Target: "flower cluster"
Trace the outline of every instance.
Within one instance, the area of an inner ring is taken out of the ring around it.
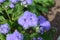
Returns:
[[[49,34],[50,34],[50,31],[49,31],[51,27],[50,22],[43,16],[40,13],[47,13],[49,10],[48,9],[54,3],[52,0],[46,0],[44,1],[44,0],[0,0],[0,40],[48,40],[48,39],[44,39],[50,36],[50,35],[45,35],[45,33],[44,32],[46,32],[46,33],[49,32]],[[56,30],[52,30],[52,32]],[[40,15],[40,16],[37,16]],[[51,5],[49,6],[49,5]],[[38,14],[36,15],[36,14]],[[19,16],[21,16],[19,17]],[[14,30],[16,30],[14,31]],[[48,31],[46,32],[46,31]],[[49,38],[49,39],[51,39]],[[47,7],[48,7],[48,8]],[[5,24],[4,23],[5,23]],[[43,34],[43,35],[42,34]],[[30,39],[31,38],[31,39]]]
[[[41,27],[40,26],[40,31],[38,31],[42,34],[45,32],[43,31],[48,31],[51,27],[50,22],[46,20],[47,19],[43,16],[39,16],[38,19],[39,24]]]
[[[41,16],[38,17],[34,14],[28,11],[25,11],[23,15],[21,17],[20,16],[18,20],[18,24],[23,26],[24,29],[28,29],[29,27],[36,26],[39,24],[41,26],[39,31],[42,35],[44,32],[45,31],[47,31],[51,28],[49,20],[48,22],[47,19],[45,17]]]
[[[38,23],[41,27],[39,29],[39,33],[43,34],[45,32],[43,31],[47,31],[50,30],[51,26],[50,27],[50,22],[48,21],[47,20],[45,17],[40,15],[38,18],[35,14],[28,11],[25,11],[23,15],[19,17],[18,22],[19,25],[22,25],[24,29],[28,29],[30,27],[37,27]],[[16,30],[11,34],[8,34],[6,33],[8,33],[10,29],[8,24],[7,23],[5,24],[1,24],[0,27],[0,33],[5,34],[7,34],[7,35],[6,36],[6,40],[23,40],[23,35]],[[41,37],[37,37],[39,38],[33,38],[33,40],[43,40],[43,38]]]
[[[8,0],[12,3],[8,6],[11,8],[14,8],[14,4],[18,3],[16,2],[21,2],[21,5],[25,5],[23,6],[27,7],[27,5],[31,5],[32,4],[32,0]]]
[[[48,12],[48,8],[47,7],[50,7],[53,4],[53,1],[52,0],[45,0],[45,1],[44,0],[0,0],[0,23],[1,25],[0,25],[0,38],[1,40],[4,40],[4,38],[6,38],[6,40],[44,40],[44,39],[46,40],[45,38],[46,38],[51,35],[45,35],[44,32],[49,31],[50,34],[50,31],[49,30],[50,30],[51,27],[50,22],[43,16],[41,14],[39,14],[41,12],[41,13],[44,13],[45,12],[45,13]],[[19,30],[20,32],[17,31]],[[40,15],[39,17],[38,15]],[[42,35],[43,33],[44,35]],[[49,5],[51,5],[49,6]],[[19,17],[19,16],[21,16]],[[4,24],[4,23],[6,23]],[[16,30],[16,29],[18,29]],[[49,4],[50,3],[50,4]],[[22,14],[22,15],[21,14]],[[36,15],[37,14],[37,15]],[[6,20],[6,21],[5,20]],[[11,26],[11,27],[10,27]],[[13,28],[14,27],[14,28]],[[14,31],[15,30],[15,31]],[[54,30],[53,30],[54,31]],[[14,31],[14,32],[13,31]],[[22,33],[22,34],[21,34]],[[41,35],[41,36],[40,36]],[[31,38],[31,39],[30,39]]]
[[[6,0],[0,0],[0,3],[2,3]]]
[[[34,38],[32,39],[34,40],[43,40],[43,38],[41,37],[36,38],[38,39]]]
[[[23,26],[24,29],[26,29],[30,27],[35,26],[33,27],[37,26],[37,20],[38,22],[37,18],[38,17],[34,14],[28,11],[25,11],[23,15],[20,17],[19,16],[18,23],[18,24]]]
[[[11,8],[14,8],[15,5],[12,3],[8,6]]]
[[[10,4],[9,5],[10,8],[14,8],[16,3],[22,3],[20,4],[26,7],[28,6],[26,5],[31,5],[33,1],[31,0],[9,0]],[[0,0],[0,4],[4,2],[5,1],[7,0]]]
[[[1,33],[5,34],[9,32],[10,28],[8,24],[7,23],[5,24],[1,24],[0,27],[0,33]]]
[[[47,31],[50,30],[51,26],[50,27],[50,22],[48,21],[47,20],[45,17],[40,15],[38,18],[35,14],[34,14],[28,11],[25,11],[23,15],[20,17],[19,16],[18,23],[18,24],[23,26],[24,29],[28,29],[30,27],[35,27],[39,24],[41,26],[38,32],[42,34],[45,32],[43,31]]]
[[[7,40],[23,40],[23,35],[16,30],[14,30],[16,31],[11,34],[7,34],[6,39]]]
[[[11,8],[14,8],[15,7],[14,3],[15,4],[19,1],[17,0],[10,0],[8,1],[12,3],[8,6]]]
[[[21,4],[25,6],[26,7],[28,6],[26,5],[31,5],[33,1],[31,0],[21,0]]]
[[[10,2],[14,4],[18,2],[18,0],[9,0]]]

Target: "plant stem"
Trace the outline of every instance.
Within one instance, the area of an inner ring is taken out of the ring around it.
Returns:
[[[5,10],[8,17],[10,20],[9,14],[8,14],[6,9],[2,6],[3,9]]]
[[[10,19],[9,13],[8,15],[6,8],[5,10],[7,15],[9,19]]]

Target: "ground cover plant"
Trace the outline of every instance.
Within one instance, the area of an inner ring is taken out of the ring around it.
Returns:
[[[53,34],[55,33],[55,29],[51,27],[51,25],[49,21],[42,15],[40,14],[45,13],[47,14],[49,11],[49,7],[53,6],[54,4],[54,0],[0,0],[0,40],[52,40]]]

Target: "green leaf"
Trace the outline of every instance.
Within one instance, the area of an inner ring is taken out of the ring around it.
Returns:
[[[6,40],[4,35],[0,33],[0,40]]]
[[[16,4],[15,7],[14,12],[17,12],[18,13],[23,11],[23,6],[19,5],[21,4]]]
[[[45,7],[37,5],[37,9],[41,11],[42,12],[48,13],[48,11],[49,11],[47,7]]]
[[[28,10],[33,13],[37,15],[37,16],[40,15],[40,12],[37,11],[37,6],[33,3],[32,5],[28,5]]]
[[[6,19],[2,16],[0,16],[0,21],[4,20]]]
[[[11,2],[5,2],[1,5],[5,8],[8,9],[9,5]]]
[[[0,5],[0,14],[2,12],[1,7]]]
[[[49,6],[47,7],[53,6],[55,2],[53,1],[55,0],[34,0],[35,3],[37,3],[41,4],[45,7]]]
[[[25,33],[24,35],[24,39],[22,40],[31,40],[31,39],[29,34]]]
[[[19,15],[20,17],[23,12],[23,8],[20,4],[16,4],[12,15],[12,20],[17,20],[19,17]]]
[[[13,9],[10,9],[8,10],[7,11],[8,14],[13,14]]]
[[[43,1],[41,0],[32,0],[37,3],[41,3]]]
[[[1,21],[0,20],[0,24],[3,24],[8,22],[5,20]]]
[[[0,5],[0,12],[1,14],[3,10],[4,10]]]
[[[22,29],[23,30],[22,26],[18,26],[18,28],[17,29],[21,32],[22,30],[22,32],[23,34],[24,30],[23,32]]]
[[[0,16],[0,24],[3,24],[7,22],[3,16]]]
[[[31,38],[36,37],[38,37],[38,33],[34,33],[30,35]]]
[[[16,20],[22,15],[22,11],[18,12],[14,12],[12,18],[12,20]]]

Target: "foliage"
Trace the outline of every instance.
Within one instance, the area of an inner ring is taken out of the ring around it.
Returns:
[[[9,6],[11,3],[7,0],[6,1],[0,4],[0,24],[8,23],[9,24],[11,29],[9,33],[11,33],[16,29],[24,35],[24,40],[30,40],[34,37],[39,37],[40,36],[46,40],[52,40],[53,34],[56,32],[52,31],[53,30],[55,29],[50,30],[49,32],[46,32],[42,35],[35,32],[31,34],[22,28],[22,26],[18,25],[17,21],[20,16],[23,15],[24,11],[29,10],[29,11],[34,13],[38,16],[39,14],[40,16],[42,12],[47,13],[48,13],[49,9],[49,7],[50,7],[54,5],[54,0],[33,0],[33,3],[32,4],[27,6],[28,7],[23,7],[25,6],[21,5],[21,3],[19,2],[15,4],[14,3],[15,7],[14,8],[10,8]],[[5,40],[6,35],[2,34],[0,34],[0,38],[1,40]],[[34,28],[33,30],[35,30]]]

